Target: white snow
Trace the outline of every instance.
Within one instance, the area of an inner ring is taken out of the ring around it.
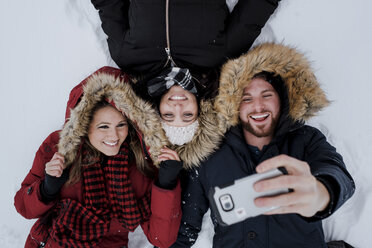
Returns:
[[[0,43],[0,124],[0,181],[1,185],[0,226],[0,247],[22,247],[34,220],[26,220],[16,212],[13,203],[13,198],[22,181],[31,167],[35,153],[41,143],[50,132],[60,128],[64,120],[65,106],[70,90],[83,79],[100,67],[107,65],[115,66],[110,57],[97,13],[88,0],[62,0],[58,1],[42,0],[35,1],[17,0],[1,0],[0,17],[1,36]],[[372,221],[372,160],[371,97],[372,18],[370,14],[372,3],[366,0],[332,0],[328,1],[316,0],[282,0],[278,9],[265,28],[264,34],[261,40],[274,40],[296,47],[310,59],[316,75],[333,104],[311,121],[312,125],[319,127],[342,154],[347,165],[356,182],[357,190],[353,197],[331,217],[324,222],[326,239],[343,239],[356,247],[367,248],[372,244],[370,225]],[[194,247],[211,248],[213,229],[208,213],[204,219],[202,231]],[[130,236],[130,247],[152,247],[143,236],[142,231],[139,229]]]

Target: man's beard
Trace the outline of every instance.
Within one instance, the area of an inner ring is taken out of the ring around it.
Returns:
[[[259,138],[264,137],[272,136],[274,134],[275,128],[277,124],[279,115],[277,118],[272,117],[272,121],[269,127],[267,129],[267,125],[263,126],[255,125],[255,127],[252,126],[249,121],[247,122],[241,121],[242,125],[243,128],[250,133]],[[273,116],[272,113],[273,112],[270,112],[270,116]],[[250,121],[250,117],[249,116],[253,114],[249,114],[248,118],[249,118]],[[266,128],[266,130],[262,129],[265,128]]]

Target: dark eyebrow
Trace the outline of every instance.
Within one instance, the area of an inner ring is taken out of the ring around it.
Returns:
[[[263,94],[269,92],[273,92],[274,94],[275,90],[271,89],[266,89],[262,91],[261,94]],[[252,95],[248,92],[249,93],[243,93],[242,97],[243,96],[250,96]]]
[[[187,123],[192,122],[196,119],[189,119],[191,120],[186,119],[182,119],[182,121]],[[170,119],[162,118],[167,122],[173,122],[174,120],[175,119]]]
[[[161,114],[161,118],[166,121],[169,122],[173,122],[174,121],[174,117],[173,119],[165,117],[164,114]]]

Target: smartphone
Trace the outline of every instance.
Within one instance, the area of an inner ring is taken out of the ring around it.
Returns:
[[[254,183],[261,180],[276,177],[284,174],[288,174],[284,167],[279,167],[281,168],[271,170],[264,173],[251,175],[234,181],[230,184],[222,186],[217,186],[210,189],[208,197],[209,197],[210,205],[216,215],[218,223],[223,226],[225,226],[237,223],[251,217],[259,215],[271,210],[278,208],[279,207],[256,207],[254,204],[254,199],[259,197],[276,195],[289,192],[289,189],[285,188],[271,191],[261,192],[256,192],[253,187]]]

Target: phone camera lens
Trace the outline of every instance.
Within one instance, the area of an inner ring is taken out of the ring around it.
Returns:
[[[222,209],[225,211],[229,211],[233,209],[234,207],[234,206],[231,196],[229,194],[225,194],[220,197],[220,201]]]

